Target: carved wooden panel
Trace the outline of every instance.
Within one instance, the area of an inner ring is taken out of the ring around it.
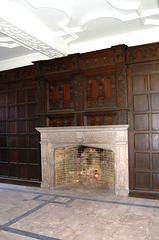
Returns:
[[[47,124],[52,126],[67,125],[66,120],[65,123],[59,122],[59,119],[67,118],[67,114],[69,113],[74,115],[74,121],[71,121],[71,125],[73,124],[78,126],[88,123],[84,119],[88,112],[93,111],[91,112],[104,111],[117,111],[117,118],[112,122],[123,124],[128,123],[127,87],[126,73],[125,52],[127,47],[124,45],[119,45],[112,48],[83,54],[74,54],[64,58],[47,61],[36,62],[35,65],[38,81],[39,91],[39,104],[38,108],[39,112],[39,123],[41,126],[45,126],[45,119]],[[58,116],[58,122],[54,117],[55,113],[62,116]],[[54,119],[54,121],[47,121],[47,117],[44,116],[49,116],[49,119]],[[107,122],[106,119],[103,124]]]
[[[32,79],[36,77],[35,73],[35,69],[34,66],[27,66],[29,67],[24,67],[10,70],[3,73],[2,73],[1,77],[2,75],[2,81],[0,82],[4,81],[5,83],[8,82],[16,82],[14,85],[14,83],[9,86],[12,86],[12,90],[15,89],[17,89],[17,82],[23,80],[23,82],[19,83],[19,87],[24,84],[24,85],[28,85],[29,87],[31,82],[30,80],[28,84],[28,81],[24,81],[27,79],[28,80]]]
[[[74,107],[74,88],[73,79],[72,81],[58,80],[60,81],[53,82],[48,84],[49,98],[49,110],[53,110],[68,109],[73,109]]]
[[[121,69],[116,70],[116,77],[117,81],[116,88],[118,96],[118,107],[121,109],[125,109],[125,111],[128,107],[127,90],[127,77],[126,68],[125,66]],[[127,123],[127,122],[128,121],[124,122]]]
[[[117,123],[117,114],[112,114],[104,113],[106,114],[100,113],[95,113],[97,114],[93,113],[95,114],[89,114],[85,115],[85,125],[91,126],[92,125],[116,125]]]
[[[85,101],[85,108],[101,108],[105,107],[110,108],[116,106],[117,106],[117,99],[116,86],[115,75],[100,75],[98,76],[94,76],[86,77],[85,84],[86,84],[85,91],[86,100]]]
[[[52,127],[61,127],[74,126],[75,124],[75,117],[71,115],[72,116],[66,116],[68,115],[62,116],[63,115],[59,116],[61,115],[57,116],[52,116],[48,117],[48,125]]]
[[[84,86],[84,79],[82,75],[76,75],[75,77],[74,75],[75,91],[75,107],[76,111],[80,111],[83,110],[84,102],[84,90],[83,92]]]

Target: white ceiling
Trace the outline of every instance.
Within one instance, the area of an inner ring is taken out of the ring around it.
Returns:
[[[120,44],[125,44],[129,46],[133,46],[148,43],[159,42],[159,0],[0,0],[0,71],[22,66],[29,65],[34,61],[66,56],[73,53],[82,53],[107,48]]]

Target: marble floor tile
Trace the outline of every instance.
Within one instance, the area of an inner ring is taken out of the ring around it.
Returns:
[[[117,197],[111,192],[107,192],[103,190],[90,189],[90,191],[85,189],[61,188],[53,190],[49,190],[37,188],[4,184],[0,184],[0,240],[31,240],[35,239],[50,240],[159,240],[159,200],[153,200],[124,197]]]

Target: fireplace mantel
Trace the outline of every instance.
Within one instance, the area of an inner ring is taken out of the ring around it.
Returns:
[[[36,128],[36,130],[40,132],[41,138],[41,153],[42,175],[42,181],[41,188],[49,188],[51,189],[56,187],[55,174],[55,150],[58,148],[69,147],[81,145],[84,146],[100,148],[114,151],[115,171],[115,190],[116,195],[124,196],[128,196],[129,190],[128,160],[128,129],[129,125],[104,125],[100,126],[91,126],[69,127],[50,127]]]

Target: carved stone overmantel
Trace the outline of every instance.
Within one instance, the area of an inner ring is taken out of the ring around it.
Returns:
[[[114,151],[115,171],[115,190],[116,195],[124,196],[128,196],[129,191],[128,174],[128,125],[117,125],[109,126],[103,125],[105,126],[93,126],[71,127],[55,127],[35,128],[40,132],[41,136],[41,152],[42,174],[42,182],[41,187],[46,188],[56,188],[55,175],[55,149],[62,147],[66,147],[82,145],[82,146],[95,147]]]

